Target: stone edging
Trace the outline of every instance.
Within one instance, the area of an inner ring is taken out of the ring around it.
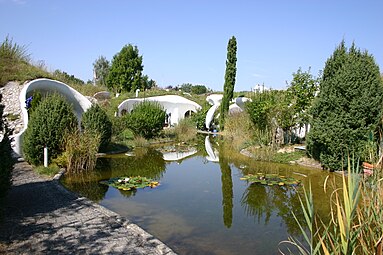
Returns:
[[[137,225],[131,222],[127,219],[112,211],[86,198],[75,193],[78,196],[80,201],[84,201],[88,206],[92,206],[96,210],[100,212],[108,217],[113,217],[117,219],[115,220],[130,232],[134,232],[150,242],[151,246],[156,249],[159,254],[176,255],[168,246],[147,232]],[[52,181],[58,189],[64,193],[69,195],[74,193],[63,186],[60,182],[60,179],[64,176],[65,170],[63,167],[52,179]]]

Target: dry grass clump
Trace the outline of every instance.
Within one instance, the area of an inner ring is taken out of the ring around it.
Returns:
[[[183,119],[175,126],[174,131],[177,142],[178,141],[186,142],[191,140],[194,139],[197,131],[195,124],[190,118],[187,118]]]
[[[66,169],[69,174],[85,172],[93,170],[95,168],[97,159],[96,155],[98,151],[99,146],[101,137],[98,133],[90,132],[85,132],[75,131],[66,136],[65,145],[65,149],[64,156],[66,160]]]
[[[234,114],[228,116],[225,122],[225,128],[223,132],[224,136],[228,139],[232,141],[233,148],[237,150],[241,150],[249,145],[253,139],[254,133],[254,128],[249,116],[247,112],[242,112]]]

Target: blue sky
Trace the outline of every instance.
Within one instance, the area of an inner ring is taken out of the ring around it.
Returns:
[[[325,62],[343,38],[349,47],[354,41],[357,46],[373,55],[382,72],[383,64],[383,1],[309,0],[233,1],[219,0],[195,0],[191,1],[171,0],[61,0],[0,0],[0,41],[8,35],[19,44],[27,46],[35,61],[44,60],[50,70],[60,69],[86,81],[92,78],[92,64],[101,54],[109,60],[125,45],[130,43],[137,46],[143,56],[144,72],[161,86],[176,85],[184,83],[203,84],[216,91],[223,88],[228,38],[234,35],[238,40],[236,91],[249,90],[258,83],[276,89],[285,88],[292,78],[292,73],[297,71],[300,66],[304,71],[311,67],[311,71],[315,76],[324,66]]]

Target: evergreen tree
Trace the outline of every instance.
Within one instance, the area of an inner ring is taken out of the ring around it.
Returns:
[[[237,44],[236,39],[234,36],[228,41],[227,52],[226,68],[225,75],[224,92],[221,104],[220,121],[220,129],[222,130],[224,129],[224,125],[225,119],[229,109],[230,102],[233,98],[233,95],[236,77],[236,65],[237,59],[236,55],[237,51]]]
[[[109,89],[113,89],[118,92],[125,91],[129,92],[141,88],[142,81],[142,73],[143,69],[142,60],[142,56],[140,56],[137,46],[133,46],[130,44],[123,47],[120,52],[116,54],[113,58],[112,62],[107,79],[107,85]]]
[[[338,170],[344,168],[347,164],[347,157],[352,154],[363,160],[363,152],[366,147],[367,142],[376,135],[377,128],[382,116],[383,87],[379,69],[372,56],[367,51],[362,52],[353,44],[348,51],[343,40],[333,54],[327,61],[323,72],[323,76],[320,83],[320,92],[315,100],[311,111],[312,115],[311,130],[309,134],[307,143],[308,151],[314,158],[321,161],[322,166],[332,170]]]

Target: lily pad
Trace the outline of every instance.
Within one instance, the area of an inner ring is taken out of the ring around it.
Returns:
[[[145,177],[135,176],[137,177],[124,177],[112,178],[108,180],[102,181],[100,181],[100,183],[106,185],[111,186],[115,188],[128,191],[129,190],[135,190],[135,189],[148,187],[153,188],[159,185],[159,182],[155,181],[152,180]]]
[[[295,186],[300,184],[300,180],[290,177],[286,177],[282,175],[274,174],[257,173],[255,174],[249,174],[244,176],[239,179],[244,180],[245,180],[251,183],[260,183],[258,184],[273,186],[273,185],[284,186],[286,185]]]

